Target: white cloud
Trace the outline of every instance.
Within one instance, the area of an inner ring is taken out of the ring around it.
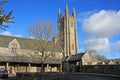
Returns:
[[[11,36],[13,34],[11,32],[7,31],[3,32],[2,31],[1,35],[7,35]]]
[[[24,37],[21,35],[14,35],[12,36],[19,37]]]
[[[22,35],[14,35],[9,31],[5,31],[1,33],[0,34],[2,35],[13,36],[18,37],[22,37]]]
[[[99,38],[97,39],[89,39],[85,41],[84,46],[86,50],[95,50],[103,52],[109,52],[109,45],[110,47],[108,38]]]
[[[93,10],[93,11],[82,12],[78,14],[77,21],[77,22],[81,22],[86,18],[95,13],[97,10]]]
[[[117,34],[120,34],[120,11],[112,11],[108,10],[110,11],[103,10],[99,11],[101,12],[95,13],[89,17],[84,19],[82,28],[84,28],[82,29],[86,31],[86,32],[98,37],[110,37]]]
[[[114,45],[114,47],[116,51],[120,51],[120,41],[117,41]]]

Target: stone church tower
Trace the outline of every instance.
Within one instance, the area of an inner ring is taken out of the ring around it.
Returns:
[[[69,16],[69,12],[67,4],[65,10],[65,15],[63,16],[62,17],[61,12],[59,8],[58,15],[58,41],[62,48],[64,53],[64,56],[67,56],[77,54],[77,41],[76,26],[76,13],[75,8],[73,8],[72,15],[73,16]]]

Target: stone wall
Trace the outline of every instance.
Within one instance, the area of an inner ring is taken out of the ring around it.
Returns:
[[[96,73],[109,74],[115,74],[120,75],[120,65],[86,65],[82,67],[82,71],[88,73]]]

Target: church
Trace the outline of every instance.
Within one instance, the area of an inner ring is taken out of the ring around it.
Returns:
[[[40,59],[34,57],[32,57],[37,55],[34,55],[30,56],[27,51],[28,50],[29,50],[27,46],[24,45],[32,46],[29,44],[34,44],[34,39],[25,38],[9,36],[0,35],[0,68],[4,68],[6,69],[11,73],[15,74],[17,72],[40,72],[41,70],[41,63],[42,63]],[[76,21],[76,13],[75,8],[73,8],[72,13],[72,15],[69,15],[69,10],[67,5],[66,4],[65,10],[65,14],[63,15],[62,16],[61,11],[59,8],[58,13],[58,21],[57,19],[58,25],[58,34],[56,39],[57,43],[59,43],[60,46],[56,45],[55,47],[54,56],[52,53],[44,62],[44,71],[47,72],[60,72],[64,71],[63,69],[64,66],[62,65],[64,61],[64,58],[67,58],[72,55],[77,55],[78,51],[77,38]],[[54,41],[52,42],[50,42],[50,44],[54,43],[55,43]],[[87,61],[89,61],[88,59]],[[32,54],[32,51],[31,52]]]

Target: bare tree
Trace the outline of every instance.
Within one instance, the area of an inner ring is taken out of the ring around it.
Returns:
[[[62,41],[63,41],[63,37],[65,37],[61,34],[63,33],[59,33],[56,38],[57,38],[57,45],[62,53],[63,55],[63,57],[65,57],[64,50],[64,45]]]
[[[32,45],[28,44],[31,46],[28,46],[30,52],[29,53],[32,57],[40,59],[41,63],[41,72],[43,72],[44,68],[44,64],[45,60],[51,56],[51,54],[55,53],[54,52],[54,48],[55,48],[53,41],[52,43],[52,39],[54,35],[54,27],[52,23],[53,22],[48,21],[44,22],[40,21],[37,21],[36,24],[30,27],[30,35],[34,40],[32,41],[34,42],[30,44]]]
[[[88,52],[92,59],[95,59],[99,61],[104,61],[108,59],[103,55],[100,55],[96,50],[89,50]]]
[[[5,24],[8,23],[15,23],[12,21],[14,17],[12,17],[12,12],[14,11],[10,11],[7,15],[7,12],[6,14],[3,8],[3,5],[9,1],[8,0],[4,0],[0,1],[0,29],[4,30],[9,27]]]

